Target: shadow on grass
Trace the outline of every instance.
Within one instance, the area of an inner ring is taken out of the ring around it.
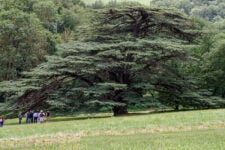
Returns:
[[[132,116],[145,115],[156,114],[171,113],[178,113],[190,111],[194,111],[192,112],[197,111],[212,110],[219,109],[217,110],[221,109],[225,109],[223,108],[207,108],[203,109],[182,109],[178,110],[170,109],[158,110],[146,111],[130,112],[127,114],[116,116],[114,117],[121,117]]]

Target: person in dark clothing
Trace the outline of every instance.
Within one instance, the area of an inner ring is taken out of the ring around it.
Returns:
[[[29,116],[29,123],[33,123],[33,111],[30,111]]]
[[[50,111],[47,111],[46,114],[46,119],[47,117],[46,122],[48,122],[50,121]]]
[[[32,112],[30,110],[27,114],[27,119],[28,119],[27,123],[31,123],[33,116]]]

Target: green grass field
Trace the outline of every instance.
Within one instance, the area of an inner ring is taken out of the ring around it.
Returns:
[[[40,124],[25,125],[27,124],[17,125],[17,119],[7,120],[4,128],[0,128],[0,149],[2,150],[6,149],[9,150],[13,149],[24,150],[59,150],[63,149],[66,150],[168,150],[225,150],[225,109],[220,109],[218,110],[188,111],[184,112],[159,113],[140,115],[117,117],[112,117],[111,114],[100,114],[89,116],[60,117],[56,118],[52,118],[52,122]],[[93,117],[107,117],[105,118],[97,118],[87,119]]]

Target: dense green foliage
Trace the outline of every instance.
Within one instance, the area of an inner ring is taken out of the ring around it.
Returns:
[[[157,108],[161,107],[169,109],[196,109],[225,107],[225,82],[223,78],[225,74],[224,65],[225,46],[224,5],[223,1],[183,1],[151,1],[152,8],[143,7],[140,3],[136,2],[111,1],[104,3],[100,0],[86,6],[81,0],[5,0],[0,2],[0,62],[1,66],[0,75],[0,101],[6,102],[1,105],[1,109],[7,112],[14,110],[24,110],[35,109],[44,106],[49,109],[69,112],[82,111],[113,111],[115,115],[127,113],[128,108]],[[166,6],[176,7],[192,17],[185,16],[177,10],[160,8]],[[214,23],[209,23],[193,16],[202,17]]]
[[[62,33],[66,30],[74,30],[76,25],[79,23],[77,15],[77,10],[80,5],[85,5],[80,1],[59,1],[45,0],[41,1],[35,0],[24,0],[20,1],[14,0],[4,0],[0,2],[0,45],[1,43],[0,52],[0,62],[1,66],[0,77],[0,81],[16,79],[21,76],[21,72],[29,69],[36,66],[45,60],[44,57],[49,54],[53,54],[56,50],[56,42],[60,41],[58,33]]]
[[[44,56],[54,50],[54,48],[51,44],[51,34],[42,27],[40,22],[36,16],[32,14],[24,13],[23,11],[16,9],[12,9],[10,10],[4,10],[0,12],[0,43],[1,44],[0,51],[0,61],[1,67],[0,76],[0,80],[6,80],[15,79],[20,76],[21,71],[27,70],[32,67],[36,66],[36,65],[44,60]]]
[[[127,107],[145,102],[152,99],[157,99],[167,105],[174,107],[178,109],[179,105],[184,106],[192,106],[194,103],[186,98],[191,99],[193,95],[191,90],[187,85],[186,78],[171,66],[176,65],[186,59],[188,53],[187,49],[191,49],[194,38],[197,34],[198,25],[193,23],[189,20],[181,15],[158,9],[133,8],[133,9],[110,10],[96,13],[100,28],[95,29],[93,38],[87,38],[85,42],[71,42],[60,47],[61,53],[59,57],[51,56],[46,64],[41,66],[42,70],[46,69],[48,79],[57,75],[57,81],[51,80],[48,84],[37,91],[36,90],[19,98],[18,103],[27,107],[35,107],[38,103],[42,104],[46,102],[52,106],[70,108],[75,109],[81,105],[85,104],[89,107],[93,105],[96,107],[107,106],[112,109],[115,115],[127,113]],[[39,71],[34,70],[33,78],[38,77]],[[158,23],[158,16],[166,21],[162,23]],[[143,96],[149,92],[156,93],[151,96]],[[41,77],[38,81],[47,77],[42,72]],[[195,102],[199,99],[194,98]],[[60,85],[64,83],[63,87]],[[150,16],[152,20],[149,20]]]

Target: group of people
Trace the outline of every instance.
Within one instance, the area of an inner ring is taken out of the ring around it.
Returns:
[[[46,120],[46,122],[50,121],[50,113],[49,111],[45,112],[42,110],[40,111],[30,111],[25,113],[25,119],[26,123],[44,123]],[[22,122],[23,115],[21,111],[18,116],[19,122],[20,125]]]
[[[43,112],[45,111],[42,110],[40,111],[30,111],[25,113],[26,123],[40,123],[49,122],[50,120],[50,111]],[[23,113],[21,111],[18,116],[19,122],[20,125],[22,122],[23,117]],[[4,123],[4,117],[2,116],[0,116],[0,127],[3,127]]]

